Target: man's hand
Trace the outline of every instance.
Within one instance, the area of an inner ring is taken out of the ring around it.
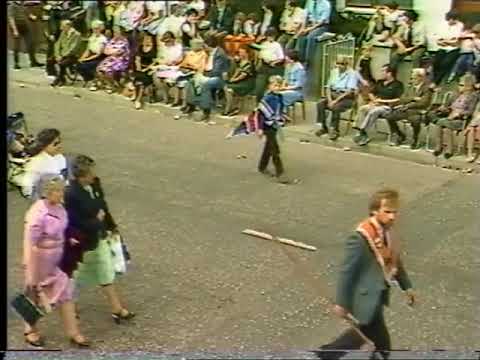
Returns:
[[[407,297],[407,305],[411,307],[413,307],[416,301],[415,295],[412,289],[407,289],[405,292],[405,293]]]
[[[339,305],[334,305],[333,310],[333,311],[337,316],[341,318],[346,319],[348,315],[348,311],[346,309]]]
[[[30,14],[29,17],[32,21],[36,21],[37,20],[37,16],[33,15],[35,14]]]
[[[256,131],[257,135],[260,139],[263,138],[264,134],[263,130],[260,129]]]

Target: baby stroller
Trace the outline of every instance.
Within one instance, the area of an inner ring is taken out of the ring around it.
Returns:
[[[33,144],[33,137],[29,134],[27,124],[23,112],[18,112],[12,114],[7,117],[7,162],[8,160],[7,169],[7,180],[11,188],[19,186],[18,181],[20,175],[23,174],[25,165],[29,158],[28,149]]]

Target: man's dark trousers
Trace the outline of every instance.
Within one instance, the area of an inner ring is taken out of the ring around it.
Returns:
[[[331,110],[332,114],[330,126],[332,129],[339,130],[339,125],[341,114],[351,108],[353,104],[353,99],[348,97],[341,100],[335,104]],[[328,102],[326,98],[322,98],[317,104],[317,123],[322,125],[323,129],[327,130],[326,116],[327,104]],[[334,100],[337,96],[334,96]]]
[[[395,110],[386,116],[387,121],[389,125],[391,132],[399,135],[404,135],[400,130],[398,126],[398,122],[405,119],[409,121],[412,127],[413,131],[413,139],[416,143],[421,130],[422,118],[418,110],[410,109],[405,110]]]
[[[271,127],[265,127],[263,131],[266,139],[263,151],[258,167],[258,171],[264,172],[269,164],[270,158],[272,158],[272,161],[275,167],[276,176],[278,177],[282,175],[284,171],[283,165],[280,156],[280,150],[277,139],[277,130]]]
[[[37,63],[35,55],[35,48],[33,39],[33,35],[31,30],[27,24],[17,24],[18,36],[13,38],[13,43],[14,61],[15,65],[19,65],[19,55],[21,44],[21,38],[24,41],[26,49],[28,53],[31,65]]]

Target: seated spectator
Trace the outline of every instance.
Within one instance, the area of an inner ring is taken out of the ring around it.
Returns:
[[[255,89],[257,101],[260,101],[264,94],[269,77],[275,75],[283,76],[284,72],[283,61],[284,63],[284,52],[280,44],[276,41],[277,31],[273,27],[268,29],[265,35],[265,38],[260,45],[252,45],[254,48],[259,50],[258,56],[259,66],[257,69],[257,73]]]
[[[246,20],[246,14],[242,12],[239,12],[235,14],[233,26],[233,30],[231,35],[237,36],[241,36],[244,35],[244,24]]]
[[[255,13],[251,13],[249,14],[248,14],[245,22],[244,23],[244,30],[243,30],[246,36],[251,37],[255,37],[259,34],[260,24],[258,15]]]
[[[306,24],[299,33],[299,37],[297,43],[296,48],[300,53],[300,57],[303,62],[308,64],[311,60],[313,55],[312,53],[314,48],[316,38],[324,33],[328,30],[328,25],[330,21],[331,11],[331,3],[326,0],[307,0],[305,7],[307,14],[307,19]]]
[[[370,129],[379,118],[387,116],[392,110],[395,105],[398,105],[400,98],[404,91],[404,87],[402,83],[396,79],[396,71],[388,65],[384,65],[382,70],[383,70],[384,79],[377,82],[372,92],[368,95],[369,103],[361,106],[359,109],[357,120],[356,122],[359,133],[354,137],[354,141],[361,146],[368,144],[370,140],[366,131]]]
[[[298,51],[293,50],[288,50],[285,57],[285,70],[283,83],[278,91],[282,95],[284,108],[294,105],[294,102],[303,101],[304,98],[303,89],[306,79],[306,74],[304,66],[300,63]]]
[[[135,94],[133,98],[135,102],[135,109],[140,110],[143,105],[143,97],[145,89],[153,84],[152,67],[155,61],[157,54],[156,43],[152,35],[146,32],[144,32],[141,46],[137,53],[135,60],[135,71],[133,76],[134,78]]]
[[[372,46],[374,42],[380,41],[380,42],[384,41],[388,38],[389,34],[389,29],[385,25],[386,8],[383,6],[376,6],[376,10],[369,20],[367,26],[365,30],[365,34],[362,38],[363,41],[362,46],[364,48],[368,48]]]
[[[53,71],[53,74],[56,78],[52,85],[53,86],[64,86],[66,79],[66,73],[67,67],[72,66],[77,63],[79,52],[79,47],[81,43],[81,34],[72,27],[72,22],[69,20],[63,20],[61,23],[61,32],[60,36],[55,44],[54,51],[54,59],[50,59],[50,65]],[[55,64],[59,66],[59,71],[56,70]]]
[[[476,57],[474,53],[480,51],[480,41],[477,39],[472,27],[466,24],[465,23],[464,30],[460,35],[459,39],[460,47],[459,55],[447,80],[447,84],[459,78],[469,71],[473,69]]]
[[[453,131],[462,131],[465,119],[472,115],[475,109],[479,96],[478,92],[474,89],[475,81],[473,75],[465,75],[460,79],[458,92],[453,96],[449,105],[440,107],[433,112],[429,113],[428,117],[430,121],[436,125],[436,146],[433,155],[437,158],[444,150],[444,142],[445,148],[444,158],[449,159],[453,154]]]
[[[211,37],[206,39],[208,57],[206,65],[204,69],[204,74],[199,73],[187,83],[185,90],[186,106],[182,109],[184,113],[188,114],[193,112],[196,106],[200,107],[203,112],[203,116],[200,120],[210,123],[210,113],[215,104],[213,96],[214,92],[223,88],[225,84],[224,78],[226,78],[230,65],[230,61],[225,52],[219,45],[217,38]]]
[[[443,27],[444,32],[437,42],[439,48],[433,59],[433,86],[438,86],[445,76],[449,74],[459,55],[459,51],[458,40],[462,33],[464,28],[464,24],[458,20],[459,16],[456,12],[452,11],[445,15],[446,21],[445,27]]]
[[[144,1],[127,1],[124,11],[119,14],[118,25],[124,28],[126,33],[129,33],[138,28],[143,17],[145,12]]]
[[[418,137],[420,133],[423,116],[422,116],[421,112],[427,110],[431,104],[432,96],[432,91],[429,87],[426,70],[422,68],[416,68],[412,70],[412,86],[406,94],[408,94],[400,99],[400,104],[394,107],[392,112],[386,116],[390,128],[390,132],[395,138],[393,141],[393,145],[398,146],[405,142],[406,136],[399,128],[397,122],[401,120],[408,120],[413,130],[413,139],[411,145],[411,149],[418,149]]]
[[[474,50],[475,60],[473,65],[471,69],[472,74],[476,77],[477,83],[480,83],[480,24],[476,24],[472,29],[472,31],[474,35]]]
[[[37,135],[33,146],[30,151],[31,158],[26,164],[24,173],[19,175],[19,177],[13,181],[21,187],[22,194],[26,197],[32,197],[36,192],[35,186],[41,177],[48,174],[57,175],[61,175],[67,178],[67,164],[66,159],[62,154],[62,144],[60,131],[56,129],[51,128],[40,131]]]
[[[345,112],[353,106],[356,93],[359,87],[360,79],[360,75],[351,67],[351,63],[349,59],[343,56],[338,56],[336,62],[336,68],[332,70],[326,90],[326,98],[322,98],[317,104],[317,125],[322,127],[314,133],[319,136],[329,133],[327,122],[326,110],[331,111],[330,132],[329,136],[331,140],[336,140],[339,135],[339,126],[341,113]]]
[[[285,9],[282,14],[280,22],[280,30],[282,33],[278,39],[278,42],[286,49],[291,49],[295,48],[298,32],[305,26],[306,16],[306,11],[300,7],[300,3],[299,0],[288,0],[285,5]]]
[[[203,18],[205,14],[205,12],[206,6],[204,1],[202,0],[189,0],[188,5],[187,3],[186,11],[190,10],[188,9],[193,9],[197,11],[199,15],[199,17]]]
[[[190,45],[191,49],[190,51],[186,52],[185,56],[178,66],[178,70],[170,72],[168,75],[165,75],[165,81],[173,86],[175,91],[174,100],[171,105],[173,108],[182,106],[182,98],[185,98],[183,89],[184,89],[187,83],[186,79],[196,73],[203,73],[206,67],[207,61],[209,56],[204,47],[204,41],[198,38],[192,40]]]
[[[270,0],[262,0],[262,11],[263,11],[260,23],[259,24],[258,36],[261,38],[265,37],[267,32],[270,27],[272,27],[272,22],[275,8],[274,1]]]
[[[195,9],[191,9],[186,12],[186,18],[185,22],[181,25],[182,39],[182,44],[184,48],[188,48],[192,39],[200,37],[197,26],[198,17],[198,13]]]
[[[160,1],[145,1],[145,5],[147,16],[141,19],[138,29],[140,31],[145,31],[153,35],[157,35],[161,23],[164,19],[165,9],[165,4]]]
[[[176,42],[175,35],[171,32],[165,32],[161,39],[157,44],[157,57],[155,62],[152,67],[153,71],[153,80],[156,88],[161,91],[163,101],[168,104],[169,103],[168,90],[169,90],[168,86],[165,82],[166,77],[163,75],[168,75],[176,66],[180,64],[183,58],[183,49],[182,44]]]
[[[467,162],[472,163],[478,157],[478,153],[474,155],[475,142],[480,142],[480,101],[477,101],[477,105],[474,113],[473,114],[472,119],[467,128],[465,132],[467,149]]]
[[[240,111],[239,107],[234,107],[234,101],[236,97],[242,97],[250,94],[255,89],[255,79],[254,66],[250,58],[248,50],[245,46],[238,49],[237,54],[234,58],[236,66],[233,74],[227,82],[224,89],[225,93],[226,103],[225,109],[223,113],[224,116],[233,116],[239,113]]]
[[[216,0],[215,4],[211,6],[207,17],[210,25],[210,29],[205,35],[205,37],[214,36],[226,35],[232,33],[233,27],[234,16],[234,12],[227,0]]]
[[[244,13],[240,12],[235,15],[233,34],[225,36],[224,41],[224,48],[229,56],[235,56],[237,53],[239,48],[250,44],[255,42],[255,36],[247,35],[245,31],[245,22],[247,21],[247,17]]]
[[[386,4],[384,9],[384,25],[387,30],[388,30],[390,35],[395,33],[396,32],[399,25],[400,20],[403,14],[404,14],[402,10],[399,9],[399,5],[397,2],[393,1],[391,2]]]
[[[183,14],[183,10],[181,6],[177,4],[171,6],[170,15],[165,18],[160,25],[160,27],[158,30],[157,37],[161,38],[166,32],[170,32],[174,34],[175,38],[179,39],[182,35],[181,25],[187,20]]]
[[[400,25],[395,33],[392,37],[393,42],[396,47],[394,51],[392,51],[390,65],[397,69],[399,64],[405,57],[410,55],[413,68],[419,68],[421,59],[426,50],[426,30],[423,24],[418,21],[418,15],[415,11],[411,10],[406,12],[404,22]]]
[[[97,66],[105,58],[104,51],[106,45],[108,41],[105,35],[103,35],[104,25],[100,20],[93,21],[91,26],[92,30],[92,34],[89,38],[87,48],[78,61],[77,70],[80,75],[86,83],[94,80]]]
[[[122,28],[116,26],[114,29],[113,37],[107,44],[104,51],[106,58],[100,62],[100,63],[97,67],[97,76],[100,82],[106,84],[106,89],[107,93],[113,93],[113,88],[114,82],[120,78],[121,74],[127,70],[129,65],[129,56],[130,52],[128,40],[125,36]],[[92,92],[97,89],[96,86],[91,88]]]

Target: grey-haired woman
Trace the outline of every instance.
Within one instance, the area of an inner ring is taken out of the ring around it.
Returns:
[[[23,263],[25,271],[25,288],[35,302],[42,306],[48,311],[52,307],[58,307],[62,318],[65,332],[70,339],[71,343],[79,347],[88,347],[89,343],[80,332],[75,314],[75,306],[73,302],[73,296],[74,286],[72,280],[59,268],[59,264],[62,259],[65,239],[64,232],[67,226],[67,214],[62,204],[64,192],[64,179],[57,175],[43,175],[39,180],[37,185],[39,197],[32,205],[28,211],[25,218]],[[30,325],[25,323],[25,329],[24,336],[27,343],[36,347],[44,346],[44,341],[40,335],[36,324]]]

